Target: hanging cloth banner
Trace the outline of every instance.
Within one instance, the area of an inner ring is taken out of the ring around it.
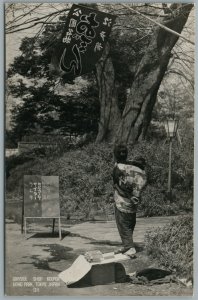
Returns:
[[[87,7],[73,4],[67,18],[61,41],[56,51],[52,60],[53,68],[58,68],[64,81],[69,81],[77,77],[92,71],[95,65],[100,58],[111,31],[112,26],[115,20],[116,16],[98,11]]]

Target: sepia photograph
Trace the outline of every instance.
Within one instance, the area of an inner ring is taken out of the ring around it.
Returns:
[[[5,49],[5,151],[4,248],[4,295],[9,296],[120,296],[193,296],[194,266],[193,261],[194,225],[194,128],[195,10],[194,3],[178,1],[174,3],[132,2],[108,3],[25,2],[4,3]]]

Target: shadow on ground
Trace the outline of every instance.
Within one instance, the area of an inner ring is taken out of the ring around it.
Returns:
[[[33,238],[59,238],[59,233],[57,232],[51,233],[53,232],[36,232],[38,233],[29,232],[28,234],[30,235],[26,238],[27,240]],[[70,232],[69,231],[66,231],[62,232],[62,238],[63,240],[66,236],[70,235]]]
[[[76,259],[79,255],[83,255],[86,251],[85,249],[79,249],[74,251],[74,249],[70,247],[68,247],[58,244],[34,244],[31,246],[40,248],[44,252],[48,252],[50,256],[44,257],[43,257],[39,255],[33,255],[29,257],[31,261],[32,262],[22,262],[18,264],[28,265],[32,265],[37,269],[47,270],[50,271],[57,272],[59,273],[63,271],[63,265],[65,269],[69,267]],[[94,250],[99,250],[103,252],[109,252],[109,248],[105,248],[104,246],[99,246],[94,248],[96,249]],[[60,267],[60,269],[55,269],[57,268],[52,265]],[[27,255],[22,258],[27,259]]]
[[[107,240],[103,240],[99,241],[101,240],[98,241],[94,240],[96,241],[91,241],[90,244],[97,245],[103,245],[116,246],[120,246],[122,245],[121,242],[114,242]],[[144,243],[134,243],[137,253],[140,252],[142,252],[144,249]]]
[[[78,251],[74,251],[72,247],[67,247],[57,244],[33,244],[33,247],[37,247],[41,248],[43,252],[49,252],[49,256],[43,258],[39,255],[33,255],[29,257],[31,261],[32,262],[22,262],[18,264],[22,264],[27,265],[27,264],[31,265],[31,264],[37,269],[47,270],[56,272],[60,273],[63,269],[57,269],[51,266],[51,264],[55,262],[59,262],[63,260],[67,262],[72,262],[77,258],[79,254]],[[27,255],[22,258],[27,258]],[[60,263],[55,265],[60,266]]]

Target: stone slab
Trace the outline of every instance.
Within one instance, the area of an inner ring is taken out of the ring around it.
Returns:
[[[78,282],[90,272],[90,278],[89,280],[91,285],[103,284],[112,283],[110,282],[115,282],[115,263],[130,259],[127,255],[121,254],[116,254],[113,258],[109,258],[101,260],[101,262],[97,262],[89,263],[85,258],[83,255],[80,255],[73,263],[70,267],[60,273],[58,276],[61,280],[65,282],[68,286]]]

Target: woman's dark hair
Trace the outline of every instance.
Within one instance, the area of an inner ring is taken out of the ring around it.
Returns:
[[[126,145],[124,144],[117,144],[119,145],[115,145],[114,150],[114,155],[117,162],[124,161],[127,159],[128,154],[128,150]]]

